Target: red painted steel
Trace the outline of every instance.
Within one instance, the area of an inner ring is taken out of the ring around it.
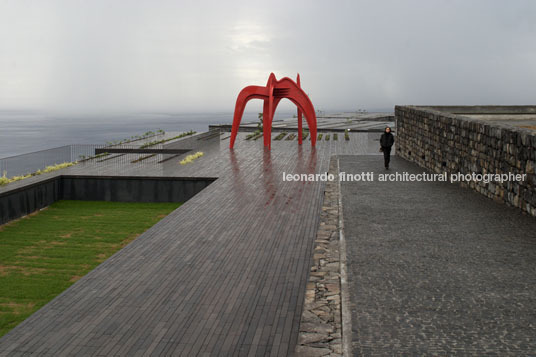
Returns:
[[[301,88],[299,73],[296,82],[287,77],[277,80],[273,72],[271,73],[266,86],[248,86],[242,89],[238,96],[235,107],[230,144],[230,148],[233,148],[245,107],[248,101],[252,99],[260,99],[264,101],[263,108],[263,124],[264,146],[270,148],[271,146],[271,132],[273,116],[278,105],[282,98],[287,98],[297,106],[298,126],[298,142],[302,145],[302,137],[301,133],[302,125],[302,114],[304,115],[310,131],[311,139],[311,145],[314,147],[316,143],[317,125],[315,111],[312,103],[306,93]]]

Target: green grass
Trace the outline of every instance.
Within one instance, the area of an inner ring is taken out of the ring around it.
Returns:
[[[4,225],[0,227],[0,337],[6,333],[98,265],[179,206],[179,203],[131,203],[92,201],[59,201],[42,211]]]
[[[285,139],[286,140],[290,140],[288,141],[293,140],[294,140],[296,136],[296,134],[294,133],[292,133],[288,135]]]
[[[256,131],[246,136],[246,140],[250,140],[251,139],[256,140],[262,136],[263,134],[260,130],[256,130]]]
[[[146,143],[140,146],[140,148],[146,148],[159,144],[164,143],[181,138],[192,135],[196,134],[196,131],[190,130],[190,131],[182,133],[181,134],[171,138],[153,141]]]
[[[287,134],[286,132],[283,132],[279,134],[273,139],[276,140],[278,141],[283,139]]]

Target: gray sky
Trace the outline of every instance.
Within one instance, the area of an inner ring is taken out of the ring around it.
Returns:
[[[232,111],[238,91],[247,84],[264,85],[271,71],[278,77],[301,75],[302,85],[317,109],[334,110],[365,108],[390,108],[396,104],[534,104],[536,77],[536,1],[446,1],[251,1],[119,1],[81,0],[49,1],[0,0],[0,109],[30,109],[71,112],[160,111]],[[250,108],[260,108],[260,102]]]

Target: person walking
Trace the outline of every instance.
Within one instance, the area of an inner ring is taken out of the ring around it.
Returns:
[[[386,127],[384,132],[381,136],[380,140],[380,144],[381,146],[380,151],[382,151],[384,155],[384,160],[385,168],[389,170],[390,155],[391,149],[394,143],[394,137],[392,133],[391,134],[391,129],[390,127]]]

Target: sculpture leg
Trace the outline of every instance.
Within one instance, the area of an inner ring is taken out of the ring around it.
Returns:
[[[302,113],[304,115],[310,130],[311,138],[311,143],[314,147],[316,143],[316,130],[317,132],[316,117],[314,108],[309,98],[305,92],[300,88],[299,84],[297,84],[290,79],[285,77],[278,82],[278,88],[283,88],[287,89],[285,97],[294,103]]]
[[[244,109],[246,104],[244,99],[239,96],[236,103],[235,108],[232,128],[230,142],[230,147],[231,149],[235,146],[234,145],[239,128]]]
[[[298,141],[299,145],[302,145],[303,136],[302,133],[302,113],[300,109],[298,108],[297,112],[298,122]]]
[[[265,103],[267,102],[267,106],[266,110],[267,114],[268,115],[266,124],[262,126],[264,127],[264,146],[269,148],[267,149],[271,149],[271,131],[273,118],[274,104],[273,106],[274,99],[272,95],[270,95],[268,99]],[[263,123],[264,124],[264,120]]]
[[[267,130],[272,127],[271,126],[270,114],[269,104],[269,100],[265,98],[263,105],[263,142],[265,147],[270,145],[269,140],[269,135],[267,135]]]
[[[297,111],[298,125],[298,141],[299,145],[302,145],[303,138],[302,131],[302,113],[299,107],[298,107]],[[301,82],[299,72],[297,75],[297,79],[296,83],[299,89],[300,88],[301,90]]]
[[[231,134],[230,145],[231,150],[233,147],[238,133],[241,120],[246,105],[249,100],[254,98],[261,99],[265,99],[267,96],[266,92],[266,88],[257,86],[248,86],[243,89],[239,94],[236,101]]]
[[[305,115],[308,125],[310,132],[311,140],[311,144],[313,147],[316,145],[317,135],[316,118],[315,116],[313,120],[312,118],[311,121],[307,115]],[[314,111],[313,114],[311,115],[314,115]]]
[[[314,147],[316,143],[317,135],[317,127],[316,116],[313,108],[312,107],[304,106],[299,102],[295,100],[291,99],[291,101],[295,103],[298,108],[299,111],[304,115],[310,132],[311,140],[311,145]]]

